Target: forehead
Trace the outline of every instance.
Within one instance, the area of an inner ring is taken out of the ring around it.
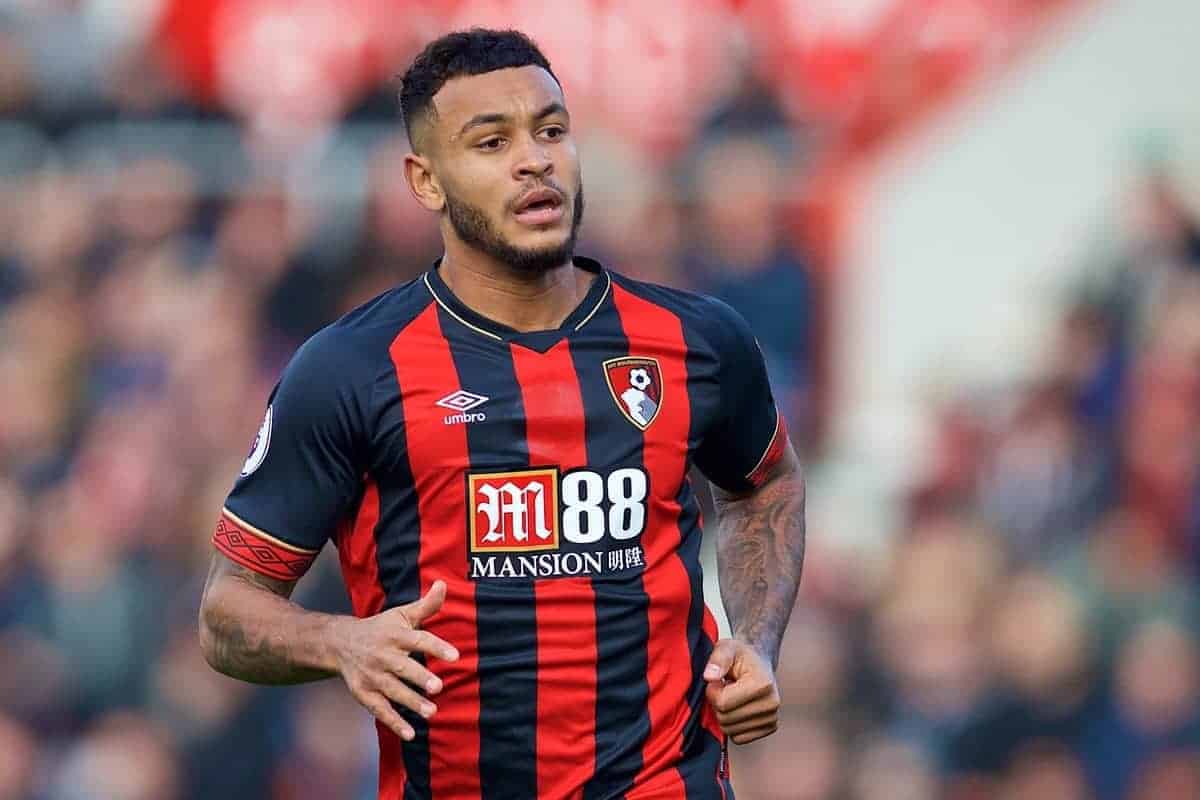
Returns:
[[[479,75],[463,76],[447,81],[431,100],[436,113],[436,124],[447,135],[453,135],[470,119],[481,114],[503,114],[518,117],[534,114],[554,102],[565,104],[561,88],[547,71],[535,65],[497,70]]]

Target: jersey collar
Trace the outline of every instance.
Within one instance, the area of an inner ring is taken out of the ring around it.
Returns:
[[[610,294],[611,278],[608,272],[595,260],[575,255],[573,262],[576,267],[597,275],[585,297],[557,328],[539,331],[522,332],[491,319],[473,310],[460,301],[443,281],[439,273],[440,257],[422,277],[434,300],[452,317],[472,332],[500,342],[514,342],[527,345],[539,350],[547,349],[560,339],[581,329],[600,309]]]

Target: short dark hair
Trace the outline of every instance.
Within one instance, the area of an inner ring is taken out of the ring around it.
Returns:
[[[469,30],[449,33],[429,43],[402,75],[399,101],[403,120],[411,145],[417,148],[413,130],[429,112],[433,98],[446,82],[456,77],[478,75],[501,69],[534,66],[543,68],[557,81],[548,59],[528,36],[516,30],[495,30],[475,27]]]

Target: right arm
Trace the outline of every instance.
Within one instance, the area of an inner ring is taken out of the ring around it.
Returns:
[[[369,395],[375,368],[356,357],[363,352],[338,331],[328,328],[310,339],[293,357],[272,394],[258,437],[228,498],[214,534],[214,560],[204,589],[199,622],[201,646],[208,663],[220,672],[245,681],[264,684],[296,684],[340,675],[356,699],[402,738],[411,740],[414,731],[396,710],[401,705],[427,718],[437,710],[425,696],[440,693],[443,683],[411,653],[450,660],[458,657],[451,645],[420,629],[422,622],[441,607],[447,587],[439,580],[414,602],[363,619],[307,611],[289,600],[295,585],[313,562],[333,529],[350,514],[362,495],[362,478],[368,462],[373,415]]]
[[[338,673],[330,641],[331,631],[340,620],[338,616],[307,611],[289,600],[296,583],[265,576],[244,567],[217,552],[213,558],[201,601],[200,622],[200,641],[206,660],[216,670],[237,679],[260,684],[281,685],[294,684],[329,678]]]
[[[200,612],[200,641],[206,660],[216,670],[246,682],[277,685],[302,683],[340,675],[356,699],[377,718],[405,740],[413,739],[413,729],[399,714],[393,704],[404,706],[428,719],[437,709],[422,693],[438,694],[443,682],[409,654],[417,652],[451,661],[459,656],[451,646],[432,634],[419,630],[420,623],[439,609],[445,597],[446,585],[438,580],[426,595],[414,602],[365,619],[307,611],[289,600],[295,583],[261,575],[216,553],[206,582]]]

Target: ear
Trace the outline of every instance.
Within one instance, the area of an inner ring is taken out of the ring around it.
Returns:
[[[409,152],[405,157],[404,170],[406,181],[410,190],[417,202],[429,211],[439,212],[445,207],[445,197],[439,182],[432,170],[432,165],[428,157]]]

